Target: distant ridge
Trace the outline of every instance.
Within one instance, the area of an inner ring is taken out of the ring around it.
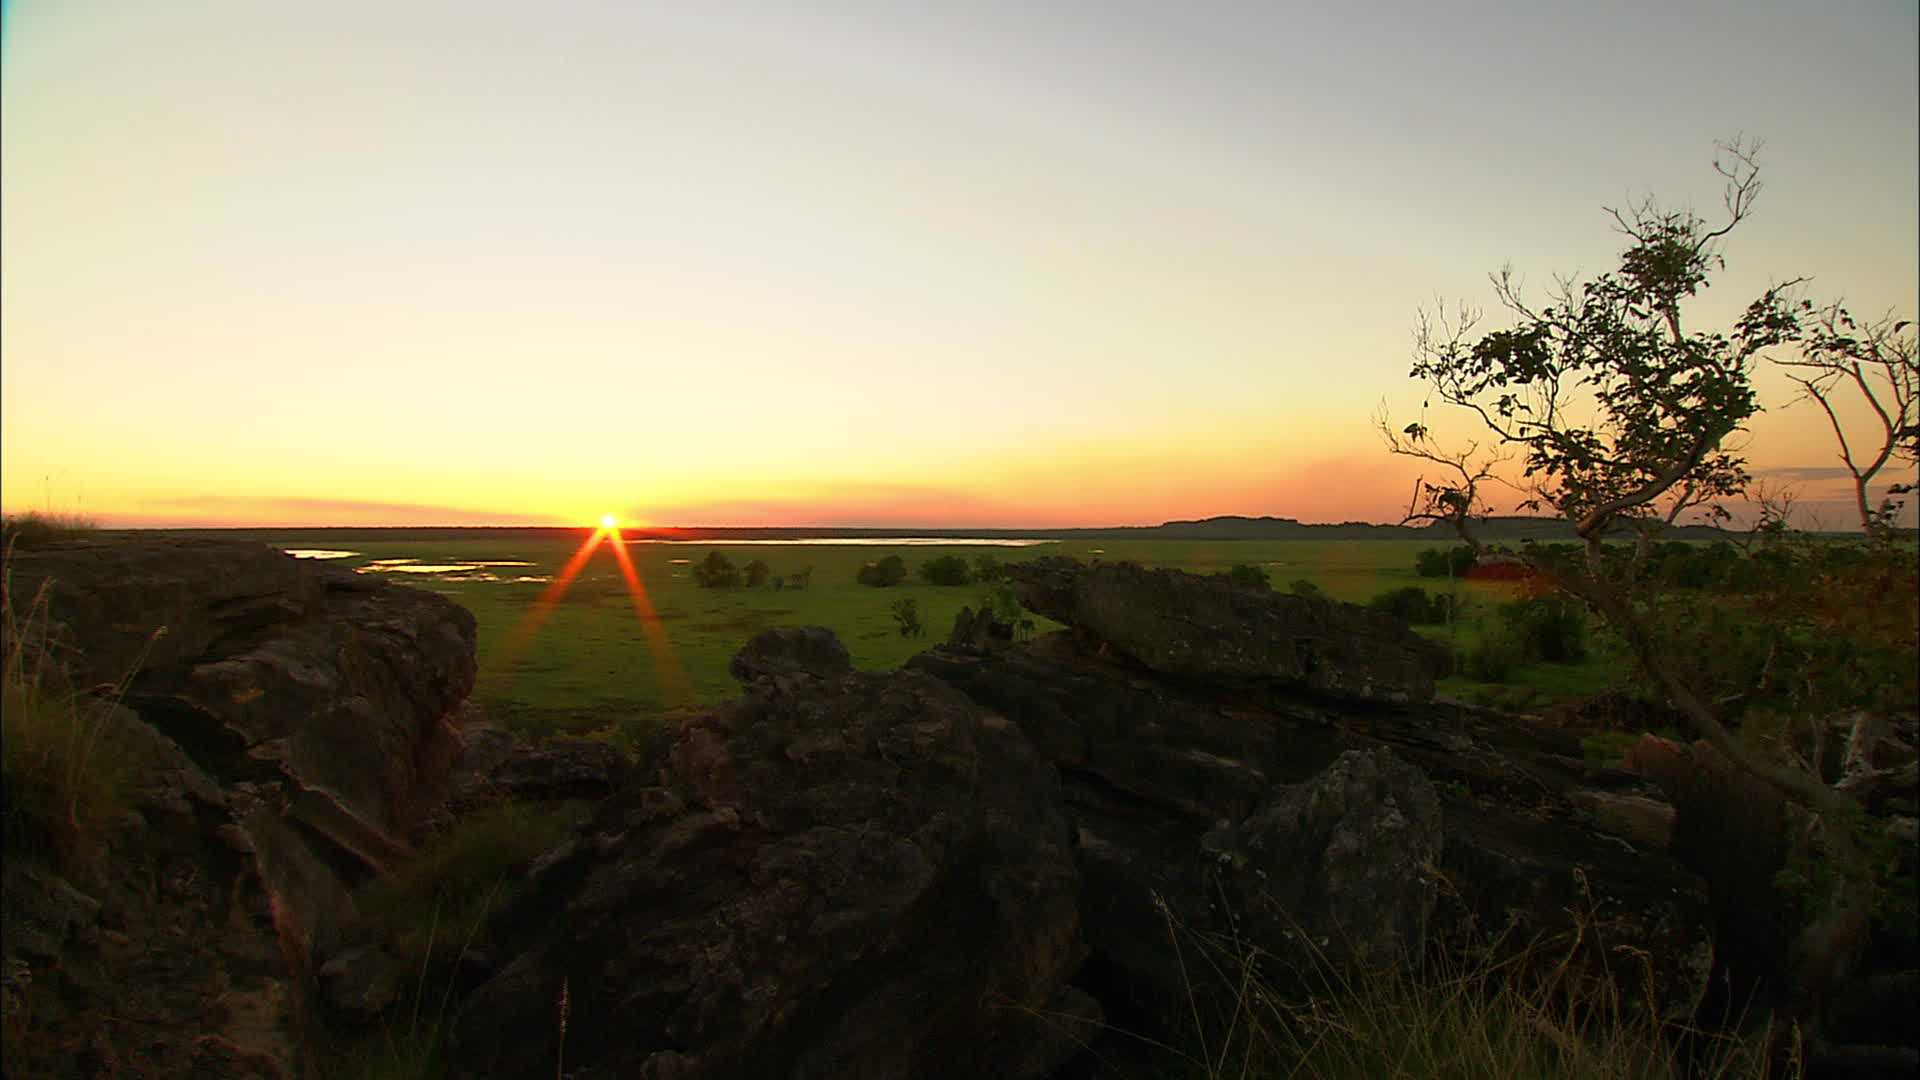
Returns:
[[[712,541],[786,539],[882,539],[916,537],[951,539],[1153,540],[1419,540],[1445,544],[1456,539],[1450,526],[1438,523],[1417,527],[1359,522],[1309,524],[1287,517],[1223,515],[1196,520],[1176,520],[1153,526],[1019,529],[989,528],[976,529],[793,527],[668,527],[623,529],[627,539]],[[306,535],[336,539],[394,537],[449,538],[478,535],[537,535],[588,531],[588,527],[476,526],[337,527],[149,530],[177,535],[216,535],[238,538],[261,539]],[[1500,542],[1575,540],[1571,525],[1558,518],[1506,516],[1476,522],[1475,533],[1484,540]],[[1740,534],[1706,526],[1672,526],[1662,533],[1663,538],[1698,540],[1731,539]]]

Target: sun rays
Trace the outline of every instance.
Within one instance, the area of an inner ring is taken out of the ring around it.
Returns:
[[[609,547],[620,572],[633,610],[640,624],[664,700],[669,707],[692,702],[691,685],[630,556],[614,515],[601,516],[599,527],[593,530],[507,636],[506,642],[490,664],[496,691],[505,687],[513,677],[515,667],[595,553],[604,544]]]

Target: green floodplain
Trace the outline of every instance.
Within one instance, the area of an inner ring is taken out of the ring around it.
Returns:
[[[861,669],[888,670],[944,638],[962,606],[979,606],[995,585],[927,585],[917,574],[924,561],[948,555],[1013,562],[1045,555],[1138,563],[1205,574],[1224,573],[1241,564],[1262,568],[1276,590],[1307,580],[1336,600],[1362,603],[1390,589],[1419,584],[1435,594],[1457,590],[1460,614],[1452,624],[1418,629],[1468,648],[1495,618],[1497,605],[1518,595],[1513,583],[1454,581],[1416,576],[1414,557],[1432,542],[1392,540],[1059,540],[1012,546],[1002,543],[806,542],[628,541],[625,545],[660,629],[647,634],[609,544],[599,545],[558,600],[541,601],[590,535],[585,532],[326,539],[310,534],[262,537],[275,547],[327,555],[328,563],[449,595],[477,618],[480,674],[475,697],[490,720],[528,737],[601,731],[628,741],[645,737],[663,713],[677,706],[713,703],[738,693],[726,667],[733,653],[757,632],[775,626],[820,625],[834,629]],[[1537,705],[1592,693],[1619,667],[1598,650],[1579,664],[1526,664],[1497,686],[1455,677],[1442,683],[1442,692],[1492,704]],[[782,586],[703,588],[694,580],[693,567],[717,550],[739,567],[761,559]],[[907,562],[908,580],[891,588],[858,584],[859,569],[891,555]],[[924,633],[903,637],[892,609],[902,599],[915,601]],[[790,587],[795,574],[806,574],[806,587]],[[1036,619],[1035,633],[1059,628]]]

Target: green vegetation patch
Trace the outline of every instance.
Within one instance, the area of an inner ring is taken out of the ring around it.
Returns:
[[[330,563],[446,594],[472,611],[478,624],[481,671],[475,697],[495,721],[525,738],[603,732],[629,748],[640,744],[662,714],[677,706],[723,701],[739,691],[726,666],[734,653],[757,632],[776,626],[823,625],[836,632],[861,670],[890,670],[945,637],[961,607],[990,606],[1028,635],[1059,629],[1057,623],[1020,613],[999,581],[1003,565],[1045,555],[1138,563],[1208,575],[1227,575],[1255,588],[1258,578],[1340,601],[1366,603],[1383,592],[1424,586],[1430,608],[1449,612],[1447,620],[1417,628],[1456,651],[1469,649],[1501,626],[1498,606],[1521,595],[1516,583],[1423,579],[1415,568],[1422,541],[1059,541],[1022,548],[976,545],[631,543],[626,548],[658,624],[652,633],[643,627],[618,565],[607,550],[596,550],[558,600],[543,601],[586,535],[517,534],[327,541],[321,546],[354,552]],[[1601,655],[1570,665],[1523,662],[1506,673],[1506,687],[1527,687],[1543,701],[1564,700],[1603,686],[1619,665]],[[406,558],[418,565],[471,567],[437,574],[375,569]],[[1469,697],[1485,685],[1450,681],[1447,692]],[[314,547],[313,536],[288,536],[282,547]],[[912,600],[912,620],[900,621],[906,600]]]

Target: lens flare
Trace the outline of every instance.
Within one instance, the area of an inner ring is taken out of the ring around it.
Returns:
[[[538,598],[531,605],[488,666],[494,674],[493,691],[502,692],[510,682],[518,662],[593,555],[604,542],[612,551],[653,660],[659,685],[669,706],[683,705],[692,701],[692,688],[631,559],[612,515],[606,515]]]

